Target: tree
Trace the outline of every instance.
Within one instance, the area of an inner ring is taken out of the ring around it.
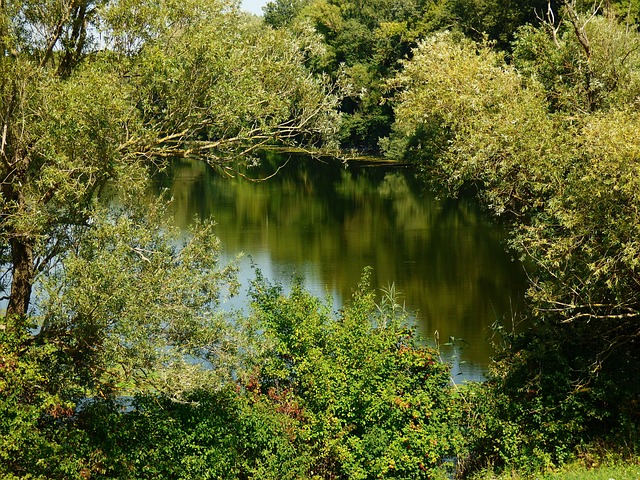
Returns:
[[[82,393],[74,392],[69,400],[84,396],[111,397],[126,391],[129,395],[139,392],[160,392],[178,399],[183,392],[205,385],[215,390],[231,379],[242,375],[239,358],[240,332],[232,327],[226,315],[216,310],[220,302],[234,293],[237,287],[235,264],[221,266],[219,260],[220,245],[209,224],[196,224],[189,235],[181,234],[177,228],[168,227],[164,219],[166,213],[159,201],[150,208],[145,205],[127,205],[94,215],[90,226],[74,228],[75,247],[59,256],[56,269],[42,279],[42,292],[35,299],[40,326],[36,343],[55,345],[59,352],[57,370],[75,382]]]
[[[467,36],[477,41],[481,41],[484,34],[502,50],[508,50],[516,32],[522,26],[528,24],[537,25],[549,6],[555,10],[557,1],[549,2],[545,0],[514,0],[506,1],[484,0],[447,0],[444,6],[444,16],[448,18],[451,25],[460,30]]]
[[[572,2],[562,9],[563,14],[554,23],[555,15],[538,28],[526,27],[519,32],[514,43],[513,63],[523,75],[535,78],[542,83],[552,110],[566,114],[595,112],[601,110],[616,109],[636,102],[640,91],[640,38],[636,29],[622,23],[619,18],[597,8],[584,14],[578,12]]]
[[[263,30],[258,22],[237,12],[232,5],[213,2],[33,1],[0,2],[0,258],[7,311],[0,321],[0,416],[1,474],[82,477],[90,470],[99,472],[100,455],[93,450],[81,458],[89,435],[75,428],[80,410],[99,397],[108,400],[143,392],[181,401],[198,386],[215,393],[233,378],[243,378],[239,349],[245,344],[230,318],[217,312],[217,304],[236,287],[234,265],[219,265],[219,245],[210,225],[197,224],[188,237],[166,226],[162,202],[150,202],[145,193],[150,175],[173,157],[193,157],[221,169],[231,169],[233,160],[250,159],[253,151],[264,143],[329,147],[338,119],[334,107],[336,100],[323,79],[308,73],[296,38]]]
[[[325,50],[320,54],[310,56],[310,65],[317,71],[325,72],[349,87],[340,107],[344,115],[340,137],[342,147],[378,151],[378,138],[388,135],[394,114],[389,104],[384,101],[386,94],[384,90],[385,79],[398,70],[398,61],[408,55],[418,38],[440,26],[439,20],[440,4],[421,0],[405,0],[401,2],[382,0],[368,0],[357,2],[337,0],[319,0],[294,3],[295,8],[289,8],[287,2],[270,4],[265,21],[282,29],[301,29],[311,27],[321,35]],[[275,15],[293,15],[295,10],[295,17],[281,24]]]
[[[385,144],[390,155],[414,160],[424,170],[427,181],[447,186],[453,193],[474,185],[486,203],[498,214],[508,212],[519,216],[537,210],[560,181],[555,172],[562,171],[568,160],[559,147],[564,140],[563,133],[548,114],[543,90],[532,80],[524,89],[524,80],[514,68],[505,65],[503,55],[494,51],[489,44],[478,44],[445,32],[422,42],[391,85],[399,91],[396,99],[394,133]]]
[[[512,232],[511,245],[529,264],[528,308],[533,327],[522,335],[508,336],[493,375],[488,398],[496,400],[483,426],[493,432],[477,446],[490,462],[509,462],[531,456],[545,466],[562,461],[576,444],[601,439],[623,443],[637,439],[637,386],[631,381],[638,367],[638,320],[640,316],[637,236],[639,227],[637,188],[639,155],[636,77],[640,69],[636,60],[638,33],[609,18],[574,14],[565,31],[550,26],[523,29],[510,66],[489,45],[457,40],[452,34],[439,34],[421,44],[394,84],[399,90],[394,133],[387,145],[390,152],[415,160],[431,179],[455,192],[474,187],[488,207],[509,219]]]
[[[1,204],[3,263],[9,266],[10,292],[8,298],[7,315],[27,315],[34,280],[69,243],[65,230],[68,224],[83,223],[95,195],[105,184],[136,162],[130,157],[123,159],[118,146],[127,142],[127,137],[141,128],[137,117],[132,115],[124,93],[114,76],[106,72],[83,70],[65,81],[24,58],[4,59],[1,83],[2,90],[3,138],[1,153],[3,182]]]
[[[30,333],[10,328],[0,331],[0,474],[6,477],[79,478],[309,478],[443,478],[454,473],[453,456],[462,453],[465,445],[458,426],[457,389],[450,385],[450,371],[407,323],[407,314],[395,301],[392,288],[378,305],[365,277],[347,307],[339,313],[296,283],[288,295],[259,276],[253,287],[254,302],[244,330],[251,338],[242,344],[247,373],[226,382],[215,381],[217,374],[231,371],[223,366],[224,353],[237,348],[237,338],[227,337],[209,357],[193,348],[198,344],[211,346],[210,336],[220,332],[198,327],[196,337],[186,325],[202,315],[212,316],[205,300],[223,281],[213,269],[190,263],[189,259],[218,256],[205,227],[181,249],[163,229],[149,228],[148,220],[129,216],[104,222],[92,231],[88,246],[64,261],[68,272],[51,282],[64,296],[63,307],[51,308],[45,328],[56,335],[38,337],[38,342],[28,342]],[[136,366],[148,366],[147,379],[158,386],[174,357],[170,351],[118,343],[118,337],[139,326],[120,323],[119,315],[145,325],[140,335],[151,345],[159,330],[181,341],[174,347],[211,360],[212,371],[205,372],[208,382],[192,383],[194,377],[182,368],[178,380],[184,390],[178,402],[164,390],[126,391],[135,396],[89,398],[83,372],[97,366],[91,355],[104,357],[98,364],[112,368],[88,376],[100,379],[100,388],[110,388],[104,380],[132,382]],[[176,309],[176,296],[190,295],[190,305]],[[82,398],[81,407],[61,392]],[[136,243],[121,242],[135,231]],[[66,330],[66,349],[58,348]],[[117,355],[117,348],[127,348],[127,356]],[[158,356],[164,366],[148,362]],[[50,384],[65,381],[65,390]],[[139,290],[128,287],[137,282]]]
[[[313,473],[324,478],[438,478],[452,472],[454,466],[448,460],[463,451],[464,441],[458,428],[454,389],[450,384],[449,366],[439,361],[437,351],[425,346],[413,329],[408,326],[407,314],[397,302],[393,290],[388,291],[379,305],[375,303],[375,296],[369,285],[370,272],[366,271],[350,302],[337,316],[330,315],[330,307],[304,290],[299,282],[286,295],[279,285],[271,285],[259,276],[253,286],[254,316],[263,332],[260,342],[267,347],[246,388],[267,396],[292,418],[301,421],[302,437],[308,445],[313,459]]]
[[[26,316],[29,308],[33,284],[71,244],[68,227],[88,224],[96,197],[109,181],[125,189],[144,181],[148,167],[172,156],[196,157],[213,164],[227,165],[231,158],[245,156],[264,142],[274,142],[319,145],[331,136],[337,122],[333,110],[334,97],[327,95],[326,84],[306,72],[294,38],[260,30],[257,24],[223,3],[193,1],[187,6],[139,2],[133,8],[126,2],[67,1],[57,4],[35,1],[2,3],[2,57],[0,61],[0,111],[2,119],[1,173],[3,179],[0,215],[8,315]]]
[[[292,22],[308,2],[307,0],[277,0],[268,2],[263,8],[264,18],[265,23],[275,28],[285,27]]]

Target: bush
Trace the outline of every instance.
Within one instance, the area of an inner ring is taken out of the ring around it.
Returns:
[[[359,478],[433,478],[452,466],[453,459],[463,449],[463,438],[457,426],[458,415],[447,365],[440,362],[436,351],[424,345],[413,330],[407,327],[405,313],[391,297],[377,305],[366,274],[350,304],[341,311],[338,318],[332,318],[329,307],[305,291],[298,282],[287,296],[280,286],[271,286],[260,277],[253,287],[254,307],[257,320],[272,343],[265,362],[257,373],[253,387],[268,395],[290,411],[295,406],[296,415],[304,419],[307,438],[316,462],[314,472],[322,477]]]
[[[453,472],[456,457],[462,454],[465,445],[458,424],[460,417],[456,394],[450,383],[449,366],[440,361],[437,352],[425,345],[408,325],[405,311],[389,296],[377,304],[366,274],[349,304],[336,316],[325,303],[306,292],[298,281],[287,296],[280,285],[273,286],[259,276],[253,287],[254,311],[250,319],[259,333],[245,351],[247,365],[253,365],[253,376],[182,391],[178,397],[149,390],[134,397],[89,398],[77,385],[55,372],[59,361],[64,367],[69,361],[55,345],[35,345],[28,333],[17,339],[0,329],[0,394],[0,473],[7,478],[113,478],[126,479],[165,478],[188,479],[227,478],[291,479],[298,478],[439,478]]]

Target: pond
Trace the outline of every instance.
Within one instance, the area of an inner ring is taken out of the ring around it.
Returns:
[[[232,177],[220,174],[200,162],[174,162],[158,181],[173,197],[172,211],[176,223],[185,229],[195,216],[215,219],[216,231],[222,242],[226,260],[243,251],[240,274],[243,291],[228,307],[241,308],[246,305],[246,289],[254,274],[253,266],[259,268],[268,279],[289,285],[294,275],[302,277],[307,288],[318,296],[331,296],[337,310],[351,295],[365,267],[373,266],[372,285],[381,291],[394,288],[428,341],[439,345],[444,359],[453,363],[455,381],[482,379],[492,353],[490,325],[501,320],[509,329],[516,318],[526,284],[522,267],[505,249],[505,232],[476,206],[472,199],[442,200],[427,192],[410,169],[377,164],[369,165],[354,162],[346,166],[337,161],[324,161],[303,156],[265,152],[259,166],[245,169]],[[263,179],[274,175],[266,181],[252,181],[246,178]]]

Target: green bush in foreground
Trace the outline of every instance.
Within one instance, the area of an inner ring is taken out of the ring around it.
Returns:
[[[296,284],[289,295],[284,295],[281,287],[269,285],[260,277],[254,286],[254,309],[265,336],[272,342],[265,361],[257,372],[253,388],[266,394],[303,420],[306,439],[312,450],[316,465],[314,472],[324,478],[431,478],[443,475],[463,446],[462,434],[457,428],[458,412],[450,383],[449,368],[438,360],[436,352],[420,343],[414,331],[406,327],[404,311],[390,298],[377,305],[366,274],[350,304],[341,311],[337,319],[332,317],[328,307]]]
[[[114,396],[104,399],[83,397],[77,380],[57,385],[56,365],[67,361],[60,345],[31,343],[28,338],[13,338],[12,328],[0,331],[2,362],[0,366],[0,443],[1,447],[0,477],[7,478],[227,479],[238,478],[275,479],[312,478],[445,478],[455,470],[454,459],[463,452],[464,440],[458,427],[460,416],[447,365],[440,362],[436,352],[419,341],[415,332],[406,326],[405,312],[390,297],[378,304],[365,276],[350,304],[337,314],[297,283],[289,294],[258,276],[253,288],[253,312],[249,320],[260,333],[244,349],[246,364],[254,374],[216,384],[195,386],[178,397],[149,388],[147,392],[139,390],[135,397]]]

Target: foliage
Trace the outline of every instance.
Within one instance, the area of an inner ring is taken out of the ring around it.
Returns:
[[[223,268],[218,265],[219,243],[209,225],[196,225],[188,238],[165,226],[160,201],[155,209],[131,208],[92,217],[90,226],[81,227],[85,232],[68,231],[74,249],[57,259],[55,269],[42,281],[36,303],[38,315],[30,317],[29,329],[24,329],[24,319],[14,316],[5,317],[0,333],[0,392],[2,396],[0,434],[0,475],[7,476],[41,475],[45,478],[84,478],[84,474],[116,460],[107,458],[98,450],[87,450],[88,434],[104,426],[78,427],[79,418],[85,418],[93,398],[108,401],[138,392],[162,394],[170,401],[177,401],[199,387],[212,391],[219,390],[234,377],[242,378],[242,363],[239,358],[242,337],[215,308],[225,289],[235,289],[235,273],[233,265]]]
[[[516,336],[505,335],[508,342],[493,367],[489,382],[473,390],[468,414],[470,451],[474,453],[466,468],[490,466],[496,469],[516,470],[533,473],[558,468],[595,444],[604,444],[631,455],[637,455],[638,427],[637,388],[626,380],[637,365],[630,356],[637,354],[631,347],[613,353],[597,376],[586,369],[596,354],[607,347],[607,341],[599,341],[589,326],[558,324],[547,320],[547,324],[541,322],[529,332]]]
[[[398,70],[398,60],[409,54],[411,48],[420,36],[438,27],[440,6],[433,2],[407,0],[400,2],[392,2],[384,0],[370,0],[357,2],[334,0],[319,0],[300,2],[270,2],[265,11],[265,22],[281,29],[300,30],[302,25],[310,26],[321,35],[325,48],[321,54],[309,56],[310,64],[316,71],[326,72],[349,87],[340,107],[345,116],[340,135],[342,147],[376,151],[378,139],[388,134],[393,114],[391,107],[385,103],[384,79]]]
[[[72,474],[82,469],[82,462],[75,454],[76,449],[86,441],[82,433],[66,429],[75,405],[58,392],[81,392],[74,380],[57,374],[60,354],[54,345],[34,341],[29,333],[9,323],[5,328],[0,328],[0,477],[5,478],[80,478]]]
[[[615,2],[604,12],[570,0],[559,10],[536,2],[337,0],[275,3],[267,9],[271,30],[226,2],[60,1],[28,0],[0,3],[0,257],[7,312],[0,323],[0,473],[7,478],[293,477],[426,478],[452,473],[451,458],[466,454],[463,432],[471,441],[468,466],[554,468],[594,440],[634,448],[638,438],[638,320],[640,309],[639,137],[640,37],[632,20],[638,2]],[[168,157],[195,158],[226,169],[230,158],[246,157],[266,143],[324,147],[333,145],[340,118],[335,112],[338,102],[348,117],[341,133],[344,145],[370,149],[381,135],[388,155],[417,162],[430,181],[456,192],[473,186],[489,208],[513,221],[512,246],[533,265],[529,298],[533,328],[521,335],[507,337],[489,382],[455,395],[446,368],[405,324],[406,315],[391,297],[376,305],[366,275],[350,304],[337,315],[297,284],[288,295],[259,276],[253,287],[254,311],[249,323],[214,312],[226,289],[235,290],[234,267],[219,267],[218,243],[209,224],[197,224],[187,239],[164,225],[161,206],[139,206],[150,168],[163,168]],[[518,31],[509,64],[502,53],[519,25],[534,22]],[[342,100],[331,90],[329,77],[347,86]],[[429,34],[452,21],[455,33]],[[115,190],[109,208],[99,201]],[[457,427],[464,412],[466,431]],[[628,12],[625,22],[613,14]]]
[[[30,61],[20,58],[11,62],[3,61],[0,81],[4,85],[2,101],[4,137],[1,168],[4,180],[0,202],[2,217],[0,236],[3,247],[5,269],[12,268],[11,289],[8,308],[9,313],[26,313],[34,277],[48,267],[51,259],[69,246],[64,234],[65,225],[82,221],[95,195],[109,178],[117,178],[136,184],[144,170],[138,167],[135,159],[122,157],[117,145],[126,141],[127,134],[139,131],[139,122],[126,101],[126,90],[120,89],[117,81],[108,69],[84,69],[68,80],[60,81],[48,71],[33,65]]]
[[[56,479],[107,478],[135,479],[144,478],[174,478],[191,479],[214,478],[300,478],[306,470],[304,446],[295,443],[296,421],[279,412],[267,397],[248,396],[228,387],[216,391],[195,389],[186,394],[181,402],[163,395],[152,394],[116,399],[84,399],[76,403],[47,393],[56,388],[50,384],[60,380],[73,384],[73,379],[62,376],[57,371],[63,353],[53,344],[32,344],[27,336],[14,340],[8,337],[9,330],[2,330],[1,334],[3,363],[0,368],[0,475],[4,478],[47,478]]]
[[[263,16],[265,23],[275,28],[280,28],[288,25],[293,21],[308,2],[307,0],[278,0],[268,2],[263,8]]]
[[[148,479],[157,478],[202,479],[207,478],[255,478],[278,479],[301,478],[308,467],[308,457],[297,438],[299,426],[296,420],[280,413],[268,399],[243,394],[229,387],[218,392],[202,391],[191,391],[184,402],[177,403],[165,397],[148,395],[137,397],[128,407],[108,402],[95,402],[88,405],[79,415],[76,426],[89,436],[87,450],[99,460],[93,463],[92,475],[96,478]]]
[[[422,42],[415,51],[413,58],[395,78],[393,84],[398,90],[394,135],[383,144],[389,155],[409,159],[418,163],[428,181],[445,185],[454,192],[471,185],[479,186],[486,203],[499,214],[507,211],[520,214],[539,207],[559,180],[556,171],[561,171],[566,160],[560,146],[564,140],[555,123],[548,115],[542,89],[533,82],[524,89],[522,77],[512,68],[504,64],[502,55],[493,51],[487,43],[479,45],[444,32]]]
[[[238,343],[228,318],[214,312],[225,290],[235,291],[234,269],[218,267],[218,243],[209,224],[197,226],[187,241],[165,225],[160,205],[144,208],[136,198],[143,197],[150,171],[164,168],[167,157],[189,157],[220,166],[249,154],[266,142],[327,147],[338,119],[334,109],[335,99],[324,80],[308,73],[295,37],[266,30],[224,2],[137,2],[135,8],[128,2],[45,2],[35,1],[2,3],[0,10],[0,117],[1,121],[0,170],[3,180],[0,198],[0,258],[7,311],[0,327],[26,331],[34,343],[54,348],[56,360],[51,376],[69,378],[69,383],[48,383],[48,393],[71,403],[85,396],[116,396],[141,390],[160,391],[179,397],[183,391],[207,383],[214,389],[241,368],[230,346]]]
[[[75,248],[59,258],[56,268],[42,280],[42,292],[36,300],[40,323],[38,335],[55,344],[67,361],[58,374],[75,380],[86,388],[85,395],[107,397],[117,394],[154,390],[177,396],[200,385],[207,384],[214,388],[230,376],[239,365],[236,357],[239,339],[234,333],[225,315],[215,310],[225,293],[233,294],[237,286],[234,265],[223,267],[219,265],[219,240],[214,236],[211,224],[197,224],[187,236],[164,225],[164,209],[158,203],[149,208],[132,206],[107,213],[97,213],[89,226],[74,232]]]
[[[391,477],[431,478],[442,473],[447,463],[463,446],[462,436],[456,427],[456,407],[449,382],[448,367],[438,361],[436,352],[418,343],[415,333],[404,326],[404,311],[390,297],[377,307],[365,275],[352,300],[337,319],[331,319],[327,306],[305,292],[299,284],[293,286],[290,294],[285,296],[280,286],[271,286],[259,277],[253,288],[256,316],[272,346],[266,353],[266,359],[247,388],[267,394],[293,417],[303,419],[307,437],[315,458],[314,473],[322,477],[368,478]]]
[[[59,335],[51,341],[41,335],[35,343],[27,333],[16,339],[16,329],[0,330],[3,362],[0,368],[2,462],[0,472],[6,478],[177,478],[440,478],[453,471],[453,457],[465,447],[458,427],[457,400],[451,385],[448,366],[440,362],[435,351],[420,344],[413,331],[402,325],[404,312],[389,296],[377,306],[365,278],[351,304],[335,318],[324,304],[296,285],[288,296],[259,277],[254,286],[254,315],[247,319],[248,323],[258,321],[254,347],[242,349],[253,374],[213,384],[214,371],[207,382],[195,384],[181,372],[184,390],[179,400],[161,391],[142,390],[134,396],[99,398],[86,391],[86,380],[73,373],[71,348],[59,344]],[[109,354],[108,342],[114,339],[105,338],[101,350]],[[116,370],[104,374],[116,379]],[[65,397],[75,390],[75,398]]]
[[[485,36],[492,41],[502,50],[509,50],[511,41],[519,27],[529,24],[535,25],[539,23],[540,19],[547,11],[549,4],[555,11],[557,2],[545,0],[514,0],[510,1],[488,0],[449,0],[444,3],[444,11],[443,16],[448,20],[447,24],[459,29],[468,37],[481,42]]]
[[[582,32],[580,37],[576,35],[574,25],[568,21],[562,21],[557,26],[547,24],[539,28],[527,27],[518,32],[513,51],[513,63],[520,72],[541,82],[544,87],[551,109],[568,114],[618,108],[622,106],[637,104],[640,93],[640,38],[636,30],[620,22],[617,18],[610,16],[598,16],[576,15],[574,22]]]
[[[401,61],[412,57],[412,50],[420,40],[444,28],[452,28],[474,39],[482,39],[486,35],[502,49],[507,50],[518,28],[529,23],[537,25],[547,9],[547,0],[521,0],[513,2],[498,2],[491,0],[458,0],[436,1],[412,0],[395,1],[381,0],[363,0],[356,2],[349,0],[272,1],[265,8],[265,22],[275,28],[296,30],[300,23],[310,24],[323,38],[326,48],[322,55],[310,57],[311,63],[316,70],[326,72],[336,78],[342,74],[352,88],[340,106],[345,115],[340,137],[343,148],[379,151],[378,140],[389,135],[395,114],[388,100],[392,93],[385,86],[386,81],[401,70]]]
[[[127,2],[107,3],[85,1],[54,3],[36,1],[2,3],[1,16],[0,106],[2,129],[0,173],[3,177],[0,234],[5,271],[11,271],[8,314],[27,315],[34,279],[51,267],[51,261],[70,247],[63,233],[68,226],[81,225],[91,216],[92,202],[107,182],[116,182],[124,190],[137,186],[147,175],[146,168],[169,157],[192,157],[219,165],[249,154],[260,144],[270,142],[303,145],[327,146],[336,127],[335,97],[328,92],[326,82],[309,74],[302,64],[304,59],[293,36],[276,35],[224,3],[192,1],[186,9],[179,3],[138,2],[135,9]]]
[[[131,145],[136,154],[199,158],[213,164],[224,164],[239,156],[245,156],[266,143],[323,147],[329,149],[339,121],[336,111],[337,97],[332,93],[326,77],[310,75],[304,65],[303,48],[304,40],[283,32],[276,33],[242,17],[218,14],[206,22],[200,21],[178,33],[174,32],[146,47],[134,58],[128,74],[133,78],[136,95],[135,101],[153,135],[161,137],[160,145]]]
[[[487,205],[498,214],[507,213],[512,225],[512,246],[531,264],[529,306],[532,331],[506,343],[482,405],[484,414],[477,416],[475,449],[481,461],[507,466],[549,467],[566,461],[577,446],[600,439],[620,445],[634,445],[637,440],[637,387],[632,380],[638,368],[638,232],[639,226],[637,188],[639,154],[636,80],[640,67],[636,63],[638,32],[609,18],[582,16],[567,7],[563,24],[523,29],[515,46],[512,66],[487,45],[458,40],[452,34],[440,34],[421,44],[394,83],[399,89],[394,135],[387,141],[388,152],[416,160],[434,182],[445,185],[455,192],[473,185]]]

